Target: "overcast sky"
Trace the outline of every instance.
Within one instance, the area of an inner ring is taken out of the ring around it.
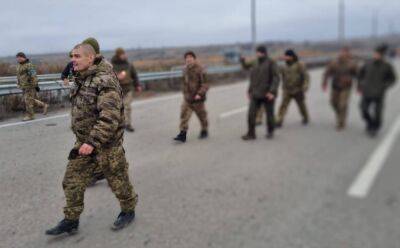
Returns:
[[[107,0],[2,0],[0,15],[0,55],[12,55],[21,50],[29,54],[66,51],[86,37],[91,36],[98,38],[102,49],[112,49],[119,45],[129,48],[212,44],[250,41],[250,0]],[[257,0],[258,40],[291,40],[295,41],[312,40],[329,40],[337,37],[337,0]],[[390,30],[389,25],[398,32],[400,31],[400,0],[345,0],[347,5],[347,36],[366,36],[371,34],[371,17],[374,10],[378,10],[380,19],[380,33],[386,33]]]

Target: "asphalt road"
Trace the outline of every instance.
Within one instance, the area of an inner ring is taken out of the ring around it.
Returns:
[[[366,136],[358,108],[359,97],[355,92],[352,96],[348,126],[345,131],[339,133],[334,130],[334,116],[329,104],[329,95],[320,91],[321,70],[311,70],[312,84],[307,99],[312,119],[309,126],[302,126],[294,102],[290,107],[284,127],[277,131],[275,140],[264,139],[265,127],[258,127],[258,140],[244,143],[239,137],[246,132],[246,82],[211,88],[207,104],[210,120],[210,139],[198,141],[199,124],[194,115],[191,123],[188,142],[182,145],[173,143],[171,138],[177,134],[181,94],[172,94],[133,103],[133,118],[136,132],[125,134],[125,146],[130,166],[130,175],[139,194],[139,202],[135,223],[120,232],[112,232],[109,228],[119,211],[118,203],[104,181],[87,190],[85,197],[85,210],[82,215],[79,233],[73,236],[47,237],[43,232],[61,219],[64,200],[61,182],[67,161],[67,154],[74,141],[69,125],[69,117],[64,113],[54,113],[47,119],[22,124],[15,120],[0,123],[0,203],[0,247],[42,248],[47,247],[113,247],[198,248],[202,247],[287,248],[400,248],[400,138],[396,136],[386,148],[385,157],[378,151],[390,134],[400,110],[400,87],[395,87],[386,98],[385,127],[375,140]],[[382,165],[375,172],[365,197],[353,197],[348,190],[374,155],[379,158],[371,166]],[[395,64],[399,72],[400,62]]]

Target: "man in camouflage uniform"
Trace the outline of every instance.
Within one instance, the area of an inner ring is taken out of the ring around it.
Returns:
[[[281,128],[288,106],[293,98],[296,102],[303,119],[302,121],[305,126],[309,121],[309,117],[305,101],[305,93],[308,89],[309,85],[309,75],[304,64],[298,61],[298,57],[296,53],[292,50],[286,50],[284,58],[287,64],[280,68],[283,83],[282,86],[283,93],[282,94],[282,101],[276,121],[276,126]]]
[[[200,121],[201,127],[201,131],[198,139],[203,139],[208,137],[208,125],[207,112],[205,106],[206,95],[208,88],[206,81],[206,76],[203,69],[201,65],[197,62],[195,53],[192,51],[187,51],[184,56],[186,65],[184,70],[183,87],[183,93],[184,99],[181,107],[180,124],[180,133],[173,139],[180,142],[186,142],[187,131],[188,129],[188,124],[193,111],[195,113]]]
[[[255,131],[257,110],[258,111],[263,104],[266,112],[267,133],[266,137],[269,139],[273,138],[275,126],[274,113],[274,105],[279,85],[280,78],[279,77],[279,71],[276,62],[269,58],[267,54],[267,50],[265,46],[259,46],[256,51],[257,57],[257,61],[247,64],[244,58],[241,59],[242,67],[245,69],[251,69],[250,80],[250,84],[247,92],[250,103],[248,114],[248,133],[242,136],[242,140],[252,140],[256,139],[256,135]]]
[[[69,160],[63,182],[63,187],[66,199],[66,205],[64,209],[65,218],[55,227],[45,231],[49,235],[58,235],[64,233],[72,233],[78,230],[79,218],[84,206],[84,193],[86,188],[91,181],[95,167],[100,165],[110,187],[120,202],[121,212],[113,224],[113,229],[118,230],[129,224],[135,218],[135,208],[137,201],[137,196],[130,182],[128,174],[128,167],[123,146],[124,120],[122,93],[118,80],[110,68],[102,67],[95,63],[97,59],[95,50],[89,44],[79,44],[73,51],[73,57],[74,69],[78,72],[71,98],[72,103],[71,112],[71,127],[76,137],[75,144],[69,155]]]
[[[140,93],[141,88],[136,70],[133,64],[129,63],[126,53],[123,48],[117,48],[113,57],[111,61],[114,70],[120,83],[121,87],[123,91],[123,97],[125,112],[125,127],[126,131],[130,132],[134,132],[134,128],[132,127],[131,116],[131,104],[133,100],[133,89]]]
[[[29,60],[24,53],[20,52],[16,56],[17,62],[18,62],[16,70],[17,74],[17,85],[23,92],[23,99],[25,104],[26,112],[25,116],[22,121],[28,121],[34,119],[34,109],[37,105],[43,109],[43,115],[47,115],[48,105],[42,102],[37,99],[37,91],[39,91],[38,82],[35,67]]]
[[[357,74],[357,65],[352,59],[350,51],[348,47],[341,48],[341,50],[338,58],[330,63],[327,67],[324,74],[322,83],[323,91],[327,91],[328,81],[331,77],[332,81],[331,98],[331,104],[334,110],[336,115],[337,123],[336,127],[339,132],[345,128],[347,113],[348,105],[352,87],[353,81]]]

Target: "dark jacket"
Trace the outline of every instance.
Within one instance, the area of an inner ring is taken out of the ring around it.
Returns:
[[[74,73],[73,66],[73,62],[69,62],[62,72],[61,74],[61,78],[62,80],[67,79],[69,79],[73,77]]]
[[[269,58],[264,59],[266,60],[260,61],[256,61],[251,63],[247,63],[243,60],[241,60],[242,67],[245,69],[250,70],[250,84],[248,90],[249,95],[254,98],[265,98],[266,94],[269,93],[276,95],[278,90],[280,78],[279,75],[279,70],[276,62]]]
[[[391,64],[383,60],[372,60],[365,63],[365,64],[361,69],[358,76],[359,82],[359,87],[364,97],[383,97],[386,90],[394,84],[396,80],[395,72]]]
[[[125,79],[120,81],[120,84],[124,94],[125,94],[132,90],[140,85],[139,83],[139,79],[135,68],[129,61],[125,60],[120,60],[118,57],[114,56],[111,61],[114,70],[117,75],[123,71],[125,71],[126,75]]]
[[[201,100],[196,101],[203,102],[206,98],[206,94],[208,90],[208,85],[206,79],[206,75],[202,66],[195,62],[194,64],[186,66],[183,72],[183,87],[182,91],[183,91],[184,98],[188,103],[192,103],[196,102],[195,97],[197,94],[201,96]]]

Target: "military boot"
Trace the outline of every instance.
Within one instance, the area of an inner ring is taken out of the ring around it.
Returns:
[[[184,143],[185,141],[186,143],[186,133],[187,135],[186,131],[181,131],[174,139],[175,141],[179,141]]]
[[[129,132],[134,132],[135,130],[130,123],[129,125],[127,125],[125,126],[125,130]]]
[[[250,130],[247,134],[242,136],[242,140],[246,141],[251,140],[255,140],[256,138],[255,132],[251,131]]]
[[[117,230],[119,230],[125,227],[131,223],[134,220],[135,216],[135,211],[131,212],[121,212],[118,216],[116,220],[113,224],[111,228],[116,231]]]
[[[27,121],[34,120],[34,117],[32,116],[26,115],[28,116],[26,116],[21,120],[23,121]]]
[[[46,235],[52,235],[54,236],[59,235],[65,233],[67,233],[71,235],[76,233],[78,229],[79,224],[79,220],[69,220],[63,219],[62,221],[58,223],[58,225],[50,229],[46,230]]]
[[[268,139],[273,139],[274,135],[274,133],[272,132],[268,133],[266,135],[267,140]]]
[[[204,139],[208,137],[208,131],[207,130],[203,130],[200,132],[199,139]]]

